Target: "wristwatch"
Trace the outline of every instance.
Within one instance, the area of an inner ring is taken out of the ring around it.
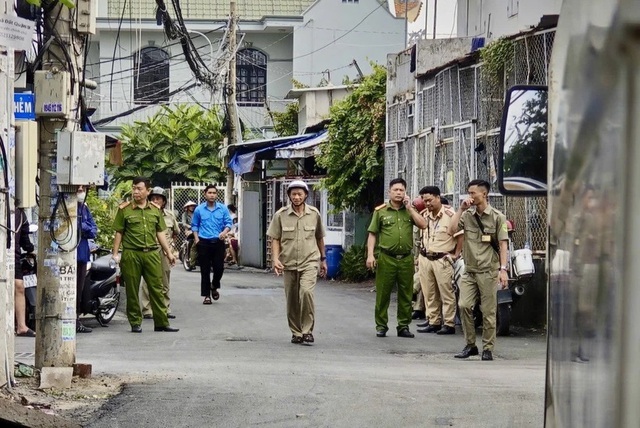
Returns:
[[[326,257],[325,256],[321,256],[320,259],[320,261],[325,261],[326,259]]]
[[[500,266],[500,270],[505,271],[507,271],[507,266]]]

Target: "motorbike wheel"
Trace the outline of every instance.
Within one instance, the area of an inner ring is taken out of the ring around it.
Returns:
[[[497,313],[497,321],[496,332],[497,336],[508,336],[510,329],[511,305],[512,304],[506,303],[498,305]]]
[[[192,271],[196,268],[191,263],[190,255],[191,251],[191,245],[187,244],[182,247],[183,248],[182,255],[182,259],[181,257],[183,268],[187,271]]]
[[[96,313],[96,317],[100,324],[103,325],[109,323],[114,317],[116,312],[119,305],[120,296],[116,290],[116,286],[114,285],[107,295],[103,297],[108,298],[114,297],[116,301],[115,305],[111,308],[107,310],[100,310]]]

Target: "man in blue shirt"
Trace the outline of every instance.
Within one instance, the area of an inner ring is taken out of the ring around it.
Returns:
[[[225,240],[232,227],[232,219],[228,208],[222,203],[216,202],[217,190],[214,185],[207,185],[204,191],[205,202],[201,204],[195,209],[192,220],[191,228],[194,233],[194,241],[198,251],[198,259],[201,270],[201,294],[204,298],[203,304],[211,304],[211,298],[218,301],[219,295],[220,282],[224,271],[224,261],[226,249]],[[211,277],[211,271],[213,267],[213,281]]]

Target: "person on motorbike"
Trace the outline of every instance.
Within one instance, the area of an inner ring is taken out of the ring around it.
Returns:
[[[87,273],[87,265],[91,258],[91,253],[88,240],[97,238],[97,226],[86,203],[86,191],[84,187],[80,186],[77,191],[77,225],[79,240],[76,251],[77,265],[76,283],[77,288],[76,301],[76,333],[91,333],[92,329],[84,325],[80,322],[81,306],[85,280]]]

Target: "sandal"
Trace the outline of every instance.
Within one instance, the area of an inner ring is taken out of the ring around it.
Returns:
[[[20,337],[36,337],[36,333],[33,330],[29,329],[28,330],[22,333],[17,333],[16,335]]]
[[[291,341],[291,343],[296,344],[302,344],[303,342],[303,338],[304,337],[300,336],[293,335]]]
[[[302,340],[307,343],[314,343],[314,338],[312,334],[310,333],[308,334],[303,334],[302,336]]]
[[[218,289],[214,289],[212,293],[213,300],[217,300],[216,301],[220,298],[220,295],[218,291],[216,290]]]
[[[211,305],[212,303],[211,298],[209,297],[205,297],[203,303],[205,305]]]

